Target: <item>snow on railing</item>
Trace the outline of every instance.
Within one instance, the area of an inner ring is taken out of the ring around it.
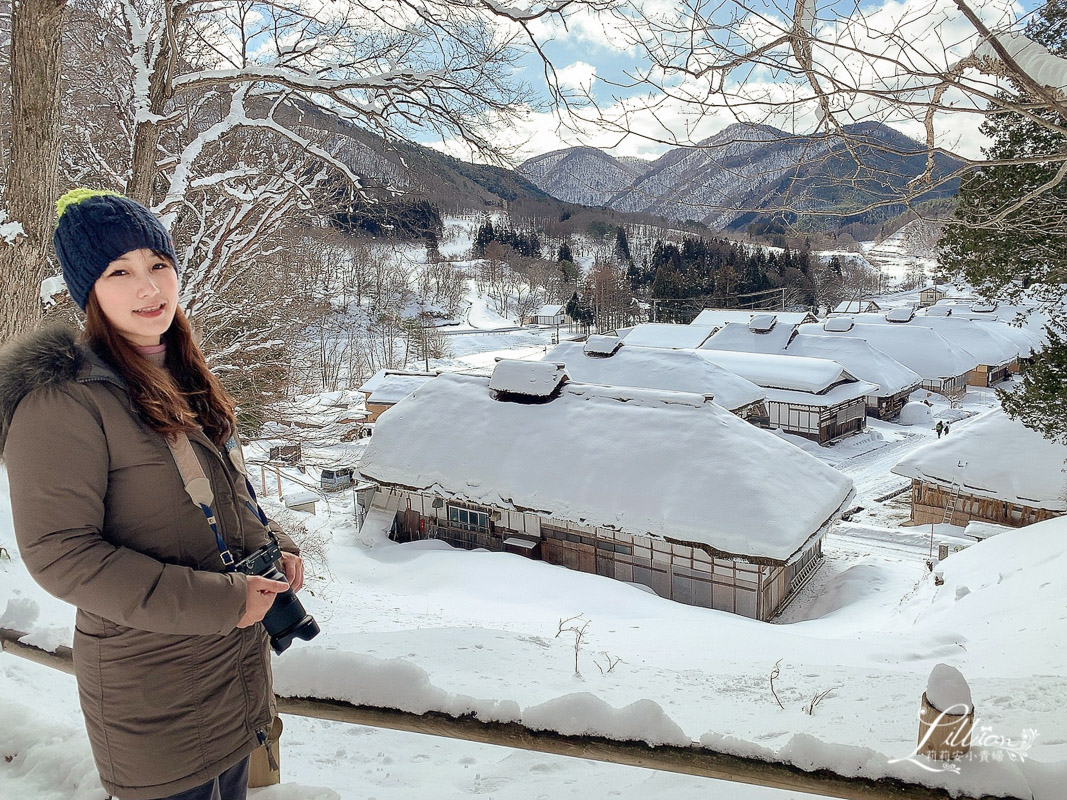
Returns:
[[[551,730],[538,729],[513,721],[486,721],[470,714],[451,714],[432,710],[419,712],[374,705],[359,705],[339,700],[308,697],[277,697],[277,708],[280,713],[464,740],[519,749],[644,768],[831,797],[870,800],[897,800],[903,796],[913,800],[984,800],[988,799],[885,777],[877,779],[839,774],[824,768],[809,772],[790,764],[716,750],[701,743],[652,745],[635,739],[614,739],[591,735],[569,735]],[[72,649],[63,645],[50,652],[21,641],[27,634],[0,627],[0,650],[69,674],[74,673]],[[727,738],[707,734],[701,740],[728,742]],[[1008,800],[1023,800],[1017,796],[1003,796]],[[562,698],[558,701],[571,703],[573,698]]]

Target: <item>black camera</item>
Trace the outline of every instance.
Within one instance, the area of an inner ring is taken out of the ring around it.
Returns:
[[[276,595],[273,605],[264,616],[262,622],[269,635],[271,648],[279,655],[291,645],[293,638],[309,641],[320,633],[319,625],[311,615],[307,614],[301,602],[290,588]],[[282,552],[275,538],[271,536],[270,542],[246,557],[234,566],[235,571],[248,575],[254,575],[277,581],[287,582],[285,575],[276,565],[281,558]]]

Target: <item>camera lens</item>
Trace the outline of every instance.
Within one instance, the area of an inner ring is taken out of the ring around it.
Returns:
[[[321,631],[313,616],[307,614],[300,601],[292,590],[287,590],[276,595],[274,603],[263,619],[263,624],[269,635],[271,646],[277,654],[282,654],[291,644],[294,637],[308,642]],[[285,581],[285,577],[275,578],[269,575],[263,575],[272,579]]]

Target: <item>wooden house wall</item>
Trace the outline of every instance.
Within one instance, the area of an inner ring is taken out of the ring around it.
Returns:
[[[980,364],[973,370],[967,373],[966,379],[967,385],[983,387],[990,387],[1010,377],[1011,371],[1011,364],[1007,363],[998,365],[988,365]]]
[[[958,393],[965,393],[967,384],[967,374],[942,379],[923,380],[921,388],[944,395],[950,395]]]
[[[896,418],[912,392],[919,387],[915,386],[901,391],[895,394],[887,396],[868,395],[867,415],[883,420],[890,420]]]
[[[947,522],[956,525],[964,525],[971,520],[989,522],[1012,527],[1020,527],[1060,516],[1057,512],[961,492],[955,504],[955,509],[950,518],[946,519],[946,509],[952,501],[955,490],[949,487],[913,479],[911,521],[917,525]]]
[[[368,415],[365,421],[368,422],[375,422],[377,419],[383,412],[392,407],[393,404],[370,403],[368,400],[365,404]]]
[[[541,543],[535,551],[543,561],[584,572],[647,586],[660,596],[680,603],[722,610],[761,620],[770,619],[790,597],[794,587],[794,565],[760,565],[740,559],[718,558],[699,547],[558,520],[544,519],[535,514],[451,502],[442,498],[437,508],[433,507],[434,498],[417,493],[392,489],[398,518],[394,538],[400,542],[434,538],[465,549],[481,548],[502,552],[506,538],[517,537]],[[475,509],[494,517],[487,531],[458,529],[448,519],[448,505]],[[807,564],[811,558],[821,555],[821,542],[816,542],[798,563]]]
[[[828,407],[824,407],[768,400],[769,423],[772,428],[779,427],[786,432],[795,434],[815,441],[821,444],[862,430],[866,413],[866,399],[861,397]]]

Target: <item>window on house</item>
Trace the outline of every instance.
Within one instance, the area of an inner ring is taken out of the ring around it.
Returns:
[[[489,515],[483,512],[456,506],[450,505],[448,511],[448,515],[450,526],[465,530],[484,532],[489,532]]]

